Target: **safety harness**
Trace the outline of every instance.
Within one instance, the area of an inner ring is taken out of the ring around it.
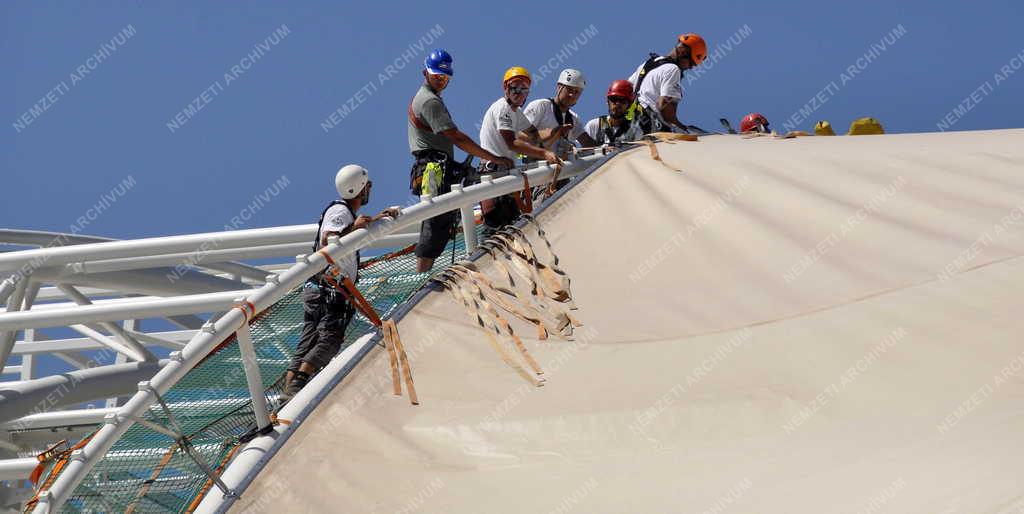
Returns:
[[[567,111],[563,112],[556,103],[554,98],[548,98],[549,101],[552,107],[553,114],[559,126],[566,124],[574,125],[574,119],[571,114]]]
[[[662,56],[652,52],[647,59],[638,75],[637,83],[634,88],[634,96],[638,99],[641,86],[645,78],[649,72],[661,66],[668,64],[675,64],[674,60],[666,56]]]
[[[317,229],[312,247],[312,252],[317,252],[320,248],[321,242],[321,238],[320,234],[325,216],[330,209],[337,205],[344,205],[346,209],[348,209],[354,220],[356,218],[356,214],[345,200],[333,200],[322,212],[318,220]],[[358,249],[356,252],[356,261],[358,264],[360,257],[360,253]],[[323,276],[323,271],[321,273],[312,277],[318,279]],[[356,282],[359,276],[357,271]]]
[[[661,56],[655,53],[650,53],[648,58],[643,65],[638,75],[637,81],[634,87],[634,100],[627,112],[627,120],[638,120],[646,133],[651,132],[651,113],[645,113],[645,109],[639,102],[641,85],[650,71],[667,64],[676,64],[673,59],[665,56]]]
[[[613,144],[617,143],[619,138],[623,136],[631,127],[632,121],[627,118],[622,121],[617,128],[613,128],[608,120],[608,116],[599,116],[599,130],[598,134],[599,138],[598,143],[608,143]]]

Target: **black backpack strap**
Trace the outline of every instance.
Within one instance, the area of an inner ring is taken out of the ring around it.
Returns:
[[[630,127],[632,122],[627,119],[623,119],[619,126],[613,129],[610,123],[607,116],[600,116],[600,127],[608,143],[613,144],[618,143],[619,138],[623,136]]]
[[[333,200],[323,210],[319,218],[317,229],[314,239],[312,250],[314,252],[318,251],[320,247],[320,232],[322,228],[322,224],[327,211],[336,205],[345,205],[353,216],[354,219],[355,215],[351,210],[347,203],[343,200]]]
[[[562,112],[555,102],[554,98],[549,98],[550,103],[551,103],[554,116],[559,126],[563,125],[567,123],[571,125],[573,124],[573,119],[571,115],[567,112]]]
[[[357,217],[345,200],[333,200],[322,212],[319,218],[316,233],[314,237],[313,248],[312,250],[315,254],[320,248],[320,233],[326,213],[333,207],[337,205],[343,205],[347,208],[354,219]],[[359,277],[358,264],[360,260],[360,252],[358,249],[355,253],[357,266],[357,272],[354,282],[358,283]],[[319,281],[319,273],[313,277]]]
[[[648,58],[645,62],[638,76],[637,82],[634,88],[634,96],[638,98],[642,82],[647,74],[652,70],[666,64],[674,64],[673,60],[667,57],[659,55],[655,53],[650,53]]]

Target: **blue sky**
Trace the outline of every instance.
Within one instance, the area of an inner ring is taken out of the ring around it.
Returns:
[[[762,111],[777,127],[823,90],[825,99],[799,128],[808,129],[820,118],[844,129],[855,116],[875,116],[892,132],[936,131],[940,121],[976,90],[977,105],[955,119],[954,130],[1020,127],[1024,100],[1024,68],[995,84],[993,76],[1024,51],[1018,28],[1024,9],[1019,1],[965,2],[707,2],[694,4],[575,2],[379,2],[372,3],[304,2],[213,3],[209,2],[6,2],[0,7],[3,111],[0,146],[4,199],[0,204],[0,227],[66,231],[77,222],[82,233],[127,238],[313,222],[333,194],[332,174],[344,163],[362,163],[370,169],[376,185],[371,209],[405,202],[409,159],[406,138],[406,106],[421,81],[418,64],[429,49],[417,50],[417,43],[443,47],[453,54],[456,74],[444,96],[458,125],[476,138],[476,126],[488,105],[499,96],[501,72],[510,65],[523,65],[536,72],[548,61],[584,70],[590,82],[576,110],[586,119],[604,113],[603,92],[611,80],[626,77],[651,51],[666,52],[680,31],[704,34],[711,48],[739,38],[686,91],[680,114],[684,121],[713,129],[722,115],[736,123],[747,111]],[[838,90],[826,88],[895,29],[903,33]],[[531,99],[552,94],[554,74],[535,84]],[[117,198],[82,224],[76,221],[105,196]],[[355,102],[358,106],[327,130],[330,114]],[[395,62],[413,47],[413,62],[399,70]],[[231,221],[255,202],[261,204],[239,224]],[[266,194],[283,176],[289,184],[274,195]],[[101,62],[88,60],[105,46],[112,48]],[[134,184],[121,195],[110,193],[129,178]],[[199,102],[203,108],[188,118],[182,111]],[[186,121],[171,130],[176,114]],[[255,59],[245,58],[263,44]]]

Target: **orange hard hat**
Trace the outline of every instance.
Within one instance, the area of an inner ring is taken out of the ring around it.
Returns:
[[[707,46],[705,41],[700,35],[692,33],[687,33],[679,36],[678,39],[679,44],[686,45],[690,50],[692,60],[695,66],[701,64],[705,59],[707,55]]]

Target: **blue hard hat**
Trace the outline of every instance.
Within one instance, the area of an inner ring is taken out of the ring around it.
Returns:
[[[432,51],[424,60],[424,67],[430,74],[438,74],[453,75],[452,58],[450,54],[445,50],[440,48]]]

